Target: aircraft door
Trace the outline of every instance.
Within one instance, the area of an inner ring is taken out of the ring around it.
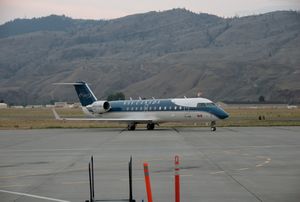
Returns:
[[[185,118],[191,118],[192,117],[190,111],[189,107],[185,106],[184,108],[185,114]]]

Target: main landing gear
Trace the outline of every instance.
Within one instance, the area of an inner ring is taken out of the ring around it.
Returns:
[[[135,130],[136,128],[136,123],[132,123],[128,124],[128,128],[127,126],[128,130]]]
[[[136,129],[136,125],[138,124],[135,123],[129,123],[127,127],[128,130],[131,131],[135,130]],[[147,126],[147,130],[153,130],[155,127],[155,123],[148,123]]]
[[[153,123],[148,123],[147,126],[147,130],[153,130],[155,128],[155,124]]]
[[[216,131],[216,122],[214,121],[212,121],[210,127],[211,125],[211,131]]]

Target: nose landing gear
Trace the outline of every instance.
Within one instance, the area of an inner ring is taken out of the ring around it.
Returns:
[[[210,127],[211,125],[211,131],[216,131],[216,122],[214,121],[212,121]]]

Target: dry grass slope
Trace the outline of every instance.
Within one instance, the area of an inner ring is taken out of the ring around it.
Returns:
[[[86,121],[59,121],[54,119],[51,109],[0,109],[0,129],[30,129],[53,128],[92,128],[115,127],[125,127],[125,125],[108,122]],[[226,120],[217,122],[217,125],[222,127],[233,126],[300,126],[300,109],[229,109],[225,111],[230,112],[230,118]],[[58,109],[57,112],[63,117],[83,117],[84,115],[80,109]],[[191,123],[166,123],[161,125],[161,127],[196,127],[209,125],[204,123],[199,124]],[[265,120],[259,120],[259,116],[264,116]]]
[[[50,16],[36,20],[32,19],[11,22],[10,26],[14,28],[15,35],[0,38],[0,98],[9,103],[18,104],[34,104],[47,103],[51,100],[68,101],[72,102],[77,101],[76,95],[72,89],[63,88],[51,85],[56,82],[71,82],[83,80],[93,84],[91,87],[99,98],[105,98],[112,92],[123,92],[129,97],[151,97],[162,98],[187,96],[192,97],[202,90],[204,96],[216,101],[224,100],[251,101],[256,101],[261,94],[268,100],[287,102],[300,102],[300,70],[300,53],[299,49],[300,37],[300,12],[286,11],[280,11],[260,15],[237,18],[223,18],[206,14],[196,14],[183,9],[175,9],[170,11],[158,12],[152,12],[106,21],[91,21],[67,19],[61,16]],[[2,25],[0,30],[9,31],[7,26]],[[28,24],[32,29],[22,31]],[[72,28],[60,29],[68,25]]]

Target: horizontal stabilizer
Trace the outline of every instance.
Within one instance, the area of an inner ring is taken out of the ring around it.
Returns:
[[[84,83],[76,82],[72,83],[53,83],[53,85],[84,85]]]

